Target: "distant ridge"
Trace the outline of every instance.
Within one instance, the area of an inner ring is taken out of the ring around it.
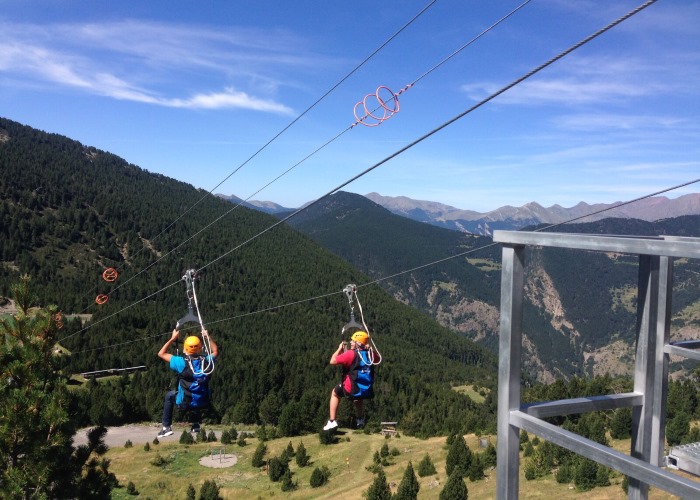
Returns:
[[[568,209],[557,204],[546,208],[533,201],[521,207],[506,206],[484,213],[461,209],[430,201],[414,200],[403,196],[395,197],[383,196],[374,192],[364,196],[396,214],[433,225],[480,235],[492,235],[493,230],[501,229],[516,230],[530,225],[560,223],[617,205],[622,202],[589,205],[583,201]],[[591,222],[607,218],[633,218],[651,222],[664,219],[688,215],[700,215],[700,193],[692,193],[672,200],[663,196],[650,198],[604,212],[581,220],[580,222]]]
[[[241,204],[246,207],[261,211],[270,214],[274,214],[293,211],[293,209],[281,206],[273,202],[252,200],[247,202],[234,195],[215,194],[215,196],[235,204]]]
[[[477,235],[492,236],[494,230],[516,230],[540,224],[555,224],[581,217],[618,205],[623,202],[616,202],[608,204],[589,204],[583,201],[572,207],[568,208],[556,205],[546,208],[534,201],[520,207],[507,205],[486,213],[457,208],[434,201],[416,200],[404,196],[390,197],[373,192],[363,196],[395,214],[417,221],[440,227]],[[650,198],[575,221],[579,223],[593,222],[607,218],[619,218],[645,220],[649,222],[688,215],[700,215],[700,193],[692,193],[672,199],[663,196]],[[297,208],[290,208],[268,201],[252,201],[244,202],[235,195],[215,195],[233,203],[242,203],[244,206],[277,216],[293,212]]]

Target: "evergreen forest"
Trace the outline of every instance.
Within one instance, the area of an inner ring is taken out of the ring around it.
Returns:
[[[360,195],[340,192],[317,204],[289,223],[375,280],[391,294],[496,353],[498,347],[497,320],[500,298],[500,247],[489,238],[444,229],[398,216]],[[523,329],[529,340],[525,363],[531,377],[548,382],[553,379],[537,377],[542,367],[556,378],[589,377],[594,375],[593,358],[585,355],[616,342],[631,346],[634,342],[636,318],[637,256],[605,254],[553,248],[528,248],[526,256],[526,288]],[[568,224],[550,229],[555,232],[619,235],[653,236],[666,235],[700,237],[700,214],[648,222],[634,219],[605,219],[591,223]],[[700,330],[700,262],[678,258],[674,263],[673,320],[672,335],[692,335]],[[686,373],[693,368],[691,363],[673,363],[670,371]],[[618,364],[628,363],[628,372],[632,359],[619,359]],[[545,225],[524,230],[547,230]],[[559,303],[557,310],[546,304]],[[434,261],[440,265],[424,266]]]
[[[317,431],[327,417],[328,396],[341,374],[327,362],[341,340],[341,327],[349,320],[350,306],[342,288],[357,283],[365,320],[384,359],[376,371],[375,397],[367,409],[370,421],[400,421],[405,433],[425,436],[494,428],[495,391],[487,391],[486,401],[478,404],[450,387],[474,383],[493,390],[497,371],[493,354],[439,325],[428,316],[392,298],[377,285],[361,287],[371,280],[342,260],[283,223],[271,229],[277,218],[223,201],[189,185],[147,171],[116,156],[55,134],[48,134],[2,118],[0,122],[0,294],[9,306],[10,288],[23,275],[29,275],[40,304],[56,304],[67,320],[57,340],[63,350],[62,369],[68,374],[146,366],[144,371],[99,385],[94,379],[79,389],[80,409],[75,416],[84,424],[117,425],[141,420],[159,421],[165,392],[175,384],[175,376],[156,355],[179,319],[187,313],[188,300],[183,275],[187,269],[197,269],[196,295],[203,320],[221,352],[212,380],[214,408],[208,417],[215,421],[278,425],[288,435]],[[108,267],[119,271],[118,280],[108,283],[101,276]],[[351,421],[352,407],[342,404],[341,417]],[[109,298],[102,306],[94,301],[100,293]]]

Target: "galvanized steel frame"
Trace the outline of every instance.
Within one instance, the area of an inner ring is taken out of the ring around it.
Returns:
[[[497,470],[497,499],[502,500],[518,499],[519,493],[519,434],[521,429],[534,434],[629,476],[628,499],[647,500],[650,485],[685,498],[700,498],[700,484],[662,469],[665,435],[665,414],[668,372],[668,358],[671,353],[700,360],[700,353],[692,349],[700,348],[700,341],[670,343],[670,329],[673,271],[673,257],[700,259],[700,239],[684,237],[639,237],[530,232],[494,231],[494,242],[502,243],[502,266],[499,359]],[[527,245],[639,255],[638,291],[634,383],[634,392],[522,405],[520,393],[523,302],[525,251]],[[630,455],[626,455],[541,420],[546,417],[627,407],[633,409],[632,442]]]

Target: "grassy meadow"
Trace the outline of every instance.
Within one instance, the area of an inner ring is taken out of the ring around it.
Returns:
[[[198,496],[202,483],[206,480],[214,480],[220,486],[220,495],[226,499],[288,498],[293,499],[330,498],[347,500],[360,499],[375,477],[366,468],[372,464],[374,454],[387,442],[389,450],[398,449],[398,455],[387,457],[392,464],[384,470],[394,493],[410,460],[417,473],[417,465],[428,452],[438,473],[422,478],[417,476],[420,483],[419,499],[437,499],[446,481],[445,466],[447,451],[444,437],[423,440],[405,436],[386,438],[378,434],[369,435],[351,430],[340,430],[338,444],[321,446],[318,435],[268,440],[266,458],[279,456],[290,441],[295,449],[302,441],[310,458],[310,465],[300,469],[293,459],[290,463],[294,481],[299,485],[295,491],[281,492],[281,482],[271,482],[264,470],[251,466],[251,459],[258,443],[257,439],[249,438],[246,446],[203,443],[185,446],[178,444],[177,439],[156,445],[150,444],[150,451],[144,451],[144,443],[134,443],[132,448],[112,447],[106,457],[111,460],[110,470],[115,473],[122,487],[113,492],[112,499],[135,498],[127,493],[126,484],[133,482],[139,494],[138,498],[167,499],[184,499],[189,484],[193,485]],[[626,499],[620,484],[623,478],[618,473],[611,478],[612,486],[581,493],[570,485],[556,483],[552,475],[536,481],[525,481],[521,460],[520,499],[555,497],[559,500],[578,499],[592,500]],[[485,479],[475,482],[465,479],[471,500],[495,498],[496,470],[487,470]],[[200,458],[211,455],[212,449],[217,455],[223,446],[226,454],[237,455],[237,464],[227,468],[210,468],[199,464]],[[328,483],[318,488],[311,488],[309,481],[314,468],[327,466],[331,473]],[[650,498],[656,500],[677,498],[652,487]],[[472,451],[478,451],[478,437],[468,434],[465,439]],[[629,450],[629,440],[615,442],[615,449]]]

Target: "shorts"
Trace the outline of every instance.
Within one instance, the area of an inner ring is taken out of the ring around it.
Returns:
[[[333,392],[338,398],[342,398],[344,397],[349,399],[351,400],[355,399],[349,394],[348,394],[344,388],[342,383],[339,383],[334,387]]]

